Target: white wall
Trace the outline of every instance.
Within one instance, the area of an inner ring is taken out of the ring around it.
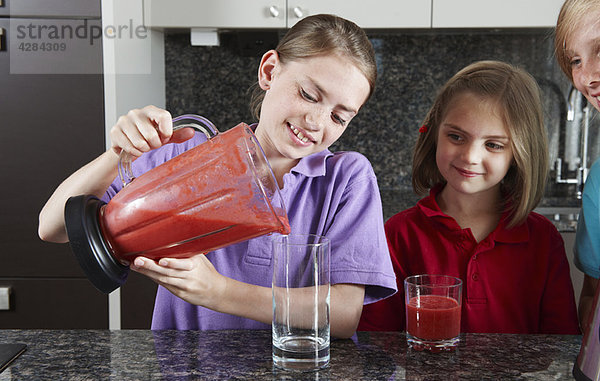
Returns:
[[[143,26],[143,5],[142,0],[102,0],[103,52],[105,123],[106,149],[110,146],[109,131],[120,116],[126,114],[130,109],[139,108],[151,104],[164,108],[165,102],[164,35],[161,31],[137,29]],[[120,288],[109,294],[109,329],[121,329]]]
[[[159,31],[147,29],[143,33],[136,28],[143,28],[143,5],[142,0],[102,0],[102,19],[104,32],[103,43],[103,52],[105,95],[105,120],[107,135],[107,146],[109,142],[108,132],[120,115],[126,114],[130,109],[142,107],[151,104],[165,108],[165,102],[164,33]],[[113,35],[110,31],[120,31]]]

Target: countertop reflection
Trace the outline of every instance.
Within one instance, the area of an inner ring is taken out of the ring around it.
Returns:
[[[161,331],[137,330],[0,330],[0,343],[25,343],[29,348],[0,375],[0,380],[166,380],[225,379],[248,380],[270,379],[293,380],[371,380],[496,379],[527,380],[572,379],[571,371],[581,343],[581,336],[543,335],[462,334],[460,346],[455,352],[433,354],[426,352],[417,352],[407,348],[404,332],[360,332],[351,339],[332,339],[330,367],[319,372],[297,373],[274,369],[271,358],[271,334],[270,330],[252,331]]]

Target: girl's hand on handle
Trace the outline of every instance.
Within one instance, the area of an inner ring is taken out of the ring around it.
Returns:
[[[38,234],[42,240],[52,242],[67,242],[68,238],[64,221],[64,206],[67,199],[72,196],[83,194],[90,194],[101,198],[118,174],[117,170],[120,152],[124,150],[130,153],[135,157],[139,157],[142,153],[172,142],[182,142],[192,137],[195,132],[190,128],[184,128],[173,133],[171,114],[167,111],[153,106],[148,106],[141,109],[131,111],[126,115],[120,118],[117,123],[111,130],[111,148],[72,174],[59,185],[41,210],[39,218]]]
[[[141,109],[135,109],[120,117],[117,122],[111,129],[110,133],[112,150],[117,154],[124,150],[135,157],[139,157],[145,152],[158,148],[167,143],[178,143],[190,139],[194,134],[193,129],[185,128],[177,131],[173,133],[172,115],[167,111],[154,106],[147,106]]]

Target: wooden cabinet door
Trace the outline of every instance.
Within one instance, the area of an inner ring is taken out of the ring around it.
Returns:
[[[150,329],[151,325],[153,311],[157,288],[157,284],[148,278],[140,274],[130,271],[126,283],[120,288],[121,304],[121,329]]]
[[[41,241],[37,233],[39,211],[60,182],[77,169],[104,151],[103,74],[78,75],[74,74],[11,74],[10,45],[8,40],[0,54],[0,91],[2,95],[0,105],[0,126],[2,133],[0,148],[3,185],[0,190],[0,277],[84,277],[67,244],[52,244]],[[8,32],[10,20],[0,18],[0,27]],[[76,59],[75,52],[68,52],[70,59]],[[97,73],[101,73],[102,62],[98,62]],[[13,36],[8,34],[5,39],[10,40]]]
[[[43,205],[60,182],[71,173],[104,151],[104,125],[102,59],[90,63],[97,65],[92,71],[96,74],[14,74],[21,66],[10,59],[12,53],[11,40],[16,37],[10,32],[11,19],[0,17],[0,26],[3,32],[0,54],[0,126],[1,130],[0,151],[3,185],[0,189],[0,287],[12,287],[14,303],[9,311],[0,310],[0,327],[8,328],[108,328],[107,297],[95,289],[85,277],[68,245],[43,242],[38,236],[38,215]],[[74,44],[61,53],[65,60],[77,60],[79,56]],[[45,18],[43,24],[65,21]],[[96,46],[101,55],[101,43]],[[18,21],[29,22],[25,17]],[[52,72],[51,64],[46,69]]]
[[[0,310],[0,329],[108,329],[108,299],[101,293],[86,279],[68,279],[36,278],[30,279],[0,278],[0,288],[10,288],[10,310]]]

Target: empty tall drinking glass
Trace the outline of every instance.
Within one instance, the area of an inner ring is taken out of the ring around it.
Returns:
[[[273,315],[272,328],[273,362],[277,366],[285,369],[307,371],[314,370],[327,366],[329,362],[330,328],[329,313],[330,303],[330,243],[326,237],[315,235],[284,235],[275,237],[273,241],[274,266],[272,287],[273,297]]]

